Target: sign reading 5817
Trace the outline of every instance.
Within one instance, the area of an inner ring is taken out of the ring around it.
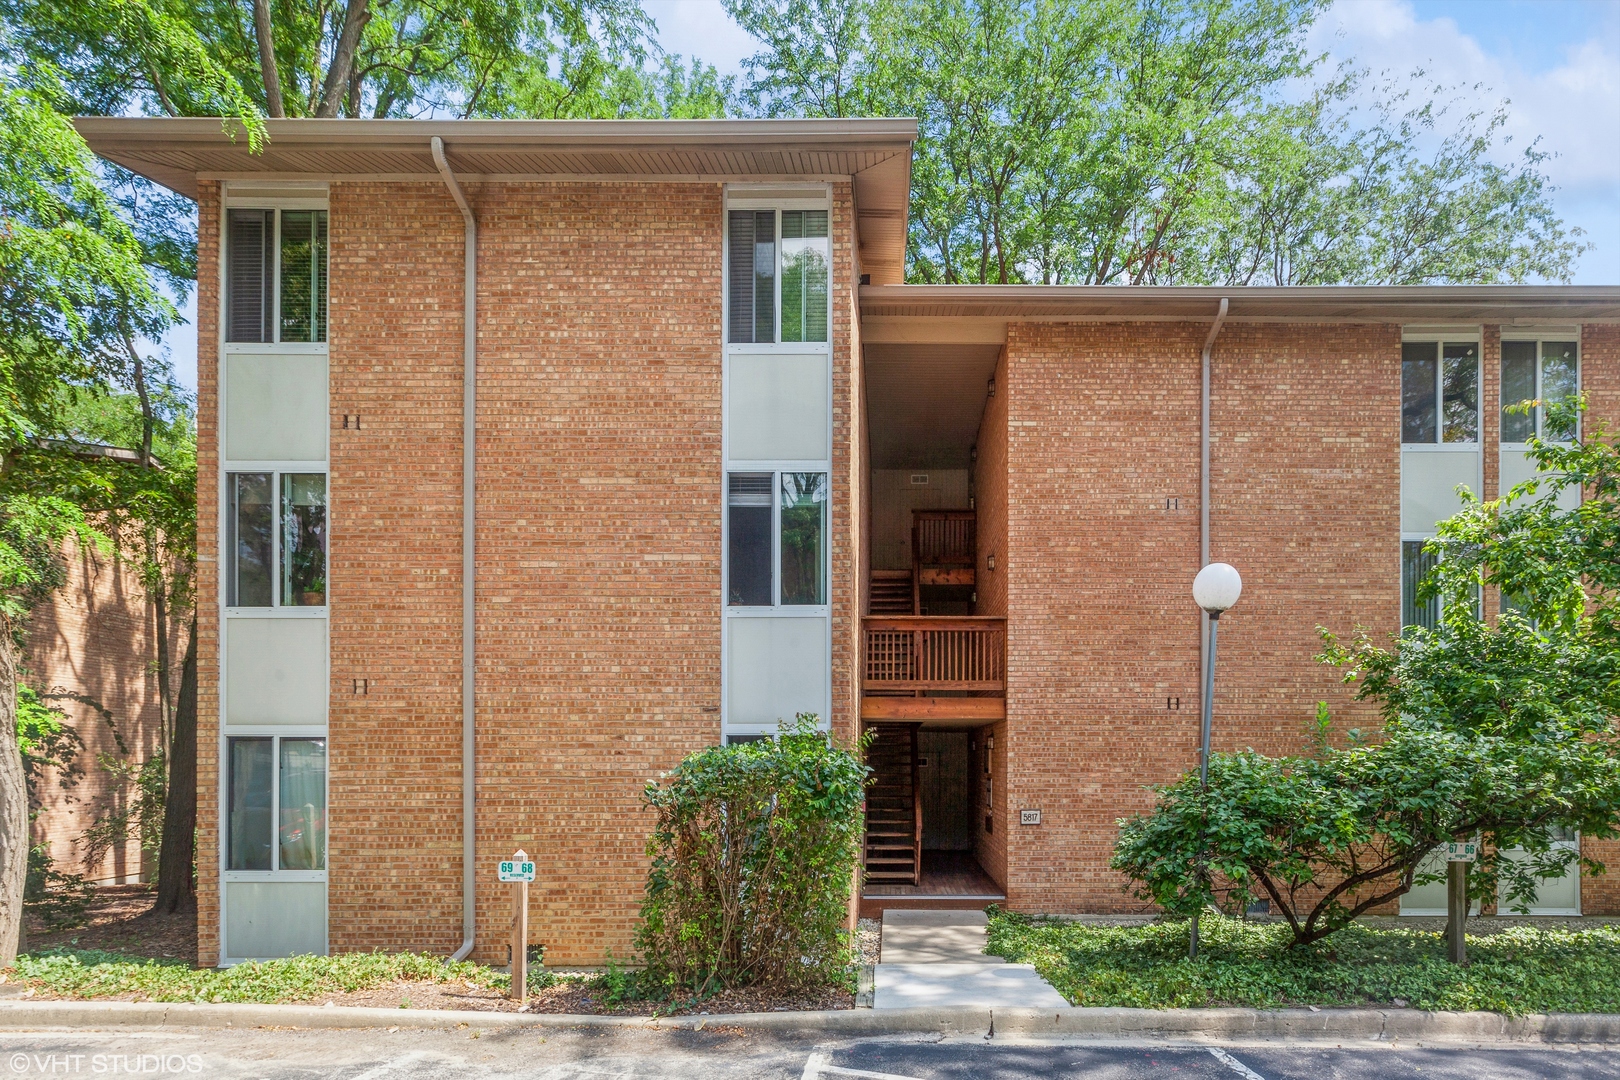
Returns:
[[[531,882],[535,881],[536,865],[532,860],[524,861],[504,860],[499,863],[498,870],[498,879],[502,882]]]

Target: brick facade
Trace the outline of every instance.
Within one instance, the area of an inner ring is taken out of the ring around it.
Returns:
[[[72,765],[78,777],[64,787],[61,774],[49,769],[35,790],[38,813],[31,826],[34,842],[47,844],[56,869],[98,883],[132,883],[156,875],[156,859],[146,860],[136,839],[113,848],[96,865],[84,865],[80,839],[99,814],[122,805],[131,792],[97,764],[103,754],[132,764],[147,761],[162,743],[163,717],[157,670],[157,631],[155,614],[142,588],[138,570],[116,556],[81,547],[69,539],[62,550],[66,581],[31,612],[19,677],[64,713],[84,743]],[[171,625],[172,689],[176,691],[185,640],[180,627]]]
[[[199,181],[198,212],[197,371],[197,527],[198,561],[196,579],[198,684],[197,765],[197,845],[198,963],[205,966],[219,962],[220,941],[218,917],[221,900],[219,862],[220,828],[220,575],[219,494],[220,488],[219,371],[222,190],[217,181]]]

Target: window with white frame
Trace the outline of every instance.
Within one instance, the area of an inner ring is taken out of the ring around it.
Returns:
[[[821,472],[776,471],[770,472],[735,472],[728,475],[727,523],[727,604],[731,607],[824,606],[827,602],[828,473]]]
[[[326,867],[326,822],[327,780],[326,739],[322,737],[267,735],[230,737],[227,741],[227,824],[226,869],[232,871],[324,871]]]
[[[1503,340],[1501,350],[1501,399],[1503,407],[1501,441],[1505,443],[1525,443],[1533,436],[1552,441],[1567,441],[1575,437],[1574,425],[1550,419],[1544,406],[1528,410],[1514,407],[1533,400],[1547,402],[1563,401],[1575,396],[1579,389],[1578,343],[1570,340]]]
[[[326,603],[327,538],[326,477],[325,473],[264,471],[227,473],[226,606],[234,608],[323,607]]]
[[[1402,443],[1406,445],[1443,444],[1476,444],[1479,438],[1479,347],[1477,342],[1409,341],[1402,346]]]
[[[325,342],[327,338],[328,211],[308,209],[230,209],[226,218],[226,341],[232,343]]]
[[[828,210],[790,209],[735,209],[728,212],[728,343],[827,342],[830,305],[829,279],[830,259],[829,214]]]
[[[1401,600],[1402,606],[1401,627],[1419,626],[1433,631],[1439,623],[1440,602],[1437,596],[1419,600],[1418,591],[1420,584],[1436,567],[1438,559],[1436,554],[1425,550],[1428,540],[1403,540],[1401,544]]]

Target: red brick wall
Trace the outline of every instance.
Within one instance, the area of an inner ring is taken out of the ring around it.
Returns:
[[[1609,426],[1611,436],[1620,435],[1620,326],[1589,324],[1582,327],[1581,381],[1587,396],[1589,412],[1587,422],[1600,419]],[[1586,839],[1583,843],[1583,853],[1604,863],[1609,871],[1601,876],[1584,875],[1581,888],[1583,913],[1591,915],[1620,915],[1620,841],[1605,841]]]
[[[198,963],[206,967],[219,960],[219,842],[220,784],[219,771],[220,677],[219,594],[219,454],[218,403],[221,210],[221,185],[215,181],[199,181],[198,220],[197,367],[198,371],[197,524],[198,562],[196,579],[198,687],[197,782]]]
[[[1008,505],[1007,470],[1008,432],[1007,423],[1006,360],[1002,357],[992,376],[999,393],[987,399],[976,439],[976,458],[973,475],[976,539],[975,614],[1004,617],[1007,613],[1007,583],[1011,568],[1007,546]],[[989,569],[988,559],[993,554],[996,558],[996,569]]]
[[[1114,911],[1139,909],[1107,866],[1119,817],[1151,807],[1150,784],[1168,781],[1197,763],[1199,616],[1189,596],[1198,561],[1199,353],[1208,327],[1202,324],[1011,325],[1007,349],[1009,630],[1007,810],[1042,808],[1042,826],[1008,826],[1008,903],[1021,910]],[[1274,753],[1299,748],[1318,699],[1332,701],[1345,727],[1365,718],[1330,673],[1314,663],[1316,625],[1390,633],[1398,617],[1399,331],[1392,327],[1230,325],[1216,346],[1213,371],[1212,553],[1245,573],[1245,599],[1222,624],[1214,746],[1222,750],[1251,746]]]
[[[98,766],[98,755],[107,754],[132,764],[147,761],[160,746],[163,721],[156,664],[157,642],[155,618],[141,585],[138,570],[112,554],[107,555],[69,541],[63,551],[67,582],[31,612],[20,678],[63,712],[84,743],[74,762],[79,778],[65,788],[58,773],[49,769],[36,788],[39,812],[32,825],[33,841],[47,843],[57,869],[103,883],[131,883],[156,872],[155,858],[147,866],[137,840],[116,847],[92,867],[84,864],[79,840],[98,814],[124,805],[131,791]],[[178,691],[178,671],[184,649],[182,634],[171,624],[172,689]],[[92,705],[62,695],[79,695],[108,711],[106,718]]]
[[[859,722],[861,635],[866,547],[858,528],[869,474],[862,446],[856,444],[863,426],[864,392],[856,388],[856,358],[860,355],[858,319],[858,265],[852,185],[834,184],[830,228],[833,251],[832,375],[833,379],[830,529],[831,543],[831,696],[834,713],[829,719],[834,731],[847,740],[858,735]]]

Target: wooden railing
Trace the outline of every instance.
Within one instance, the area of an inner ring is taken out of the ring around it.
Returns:
[[[972,510],[913,510],[913,563],[919,566],[974,566],[976,562],[976,513]]]
[[[921,694],[931,691],[975,691],[1005,694],[1005,618],[992,617],[869,616],[863,619],[864,640],[863,688],[868,691],[911,692]]]

